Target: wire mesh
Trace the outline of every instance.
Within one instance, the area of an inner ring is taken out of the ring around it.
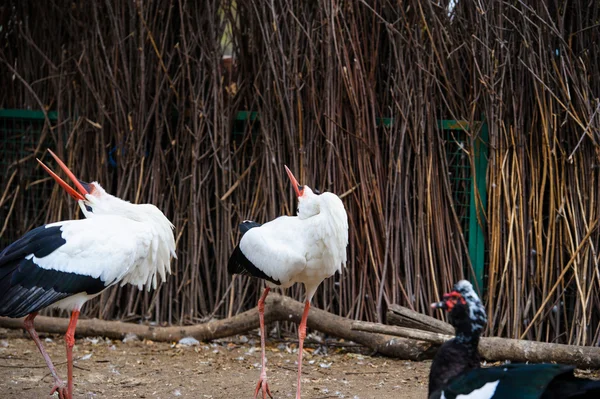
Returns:
[[[0,113],[0,136],[2,140],[0,147],[0,174],[3,184],[4,194],[0,193],[1,202],[0,207],[0,221],[5,224],[0,229],[0,248],[4,248],[27,231],[43,222],[46,216],[44,211],[53,188],[47,174],[40,168],[32,155],[40,144],[52,145],[52,140],[43,140],[45,125],[45,120],[38,117],[36,112],[30,112],[23,110],[16,116],[5,116]],[[19,223],[7,223],[12,215]]]

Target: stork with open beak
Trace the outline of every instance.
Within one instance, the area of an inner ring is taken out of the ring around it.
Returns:
[[[173,225],[158,208],[150,204],[133,204],[108,194],[97,182],[87,183],[80,181],[55,154],[49,152],[75,185],[76,189],[71,187],[38,159],[47,172],[77,201],[86,218],[79,220],[69,220],[43,225],[32,230],[0,252],[0,315],[16,318],[26,316],[23,324],[42,354],[55,381],[51,393],[58,392],[59,399],[73,399],[73,365],[72,352],[76,324],[82,305],[112,285],[129,283],[140,288],[156,288],[159,276],[163,282],[170,271],[171,257],[176,257]],[[47,307],[57,307],[71,312],[70,322],[65,336],[68,368],[67,384],[59,377],[34,328],[34,320],[39,311]]]
[[[272,397],[266,378],[264,307],[265,300],[272,287],[288,288],[295,283],[303,283],[306,291],[305,307],[298,330],[299,339],[298,358],[298,374],[296,398],[300,399],[303,343],[306,335],[306,323],[312,297],[323,280],[333,275],[336,271],[341,272],[341,266],[347,263],[346,249],[348,242],[348,219],[343,203],[337,195],[327,192],[319,195],[313,192],[308,186],[300,185],[290,170],[285,165],[285,169],[299,200],[297,216],[282,216],[262,225],[251,221],[245,221],[239,226],[243,236],[229,259],[228,266],[229,273],[254,276],[265,280],[267,285],[258,303],[262,354],[261,358],[262,364],[261,374],[255,389],[254,399],[262,389],[262,397],[266,399],[267,394]]]

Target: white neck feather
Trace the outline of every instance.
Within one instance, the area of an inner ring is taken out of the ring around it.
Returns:
[[[346,249],[348,242],[348,219],[346,211],[342,202],[338,196],[332,193],[326,192],[318,196],[320,207],[321,225],[323,229],[322,234],[324,240],[335,256],[339,257],[335,262],[345,266],[347,261],[347,256]]]
[[[174,226],[158,208],[151,204],[132,204],[106,193],[95,181],[96,189],[93,194],[88,194],[85,201],[79,201],[79,205],[87,219],[105,215],[120,216],[146,225],[152,231],[152,239],[146,255],[136,266],[125,275],[121,281],[121,285],[129,283],[141,289],[145,286],[149,290],[157,287],[158,281],[157,276],[160,276],[161,281],[165,281],[166,275],[171,273],[170,262],[171,257],[176,258],[175,247],[175,241],[173,232]],[[86,205],[92,208],[91,212],[86,209]]]

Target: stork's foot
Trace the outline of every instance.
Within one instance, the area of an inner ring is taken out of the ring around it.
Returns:
[[[270,398],[274,398],[273,397],[271,393],[267,382],[266,375],[261,375],[255,389],[254,399],[256,399],[260,391],[262,390],[262,397],[263,399],[267,399],[267,394]]]
[[[73,399],[69,396],[68,392],[68,388],[66,383],[61,380],[57,378],[54,385],[52,390],[50,393],[51,397],[56,391],[58,394],[59,399]]]

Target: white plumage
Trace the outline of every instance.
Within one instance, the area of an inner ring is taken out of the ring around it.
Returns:
[[[57,391],[60,399],[72,399],[73,386],[72,369],[72,348],[74,344],[74,333],[80,309],[84,303],[112,285],[129,283],[140,288],[156,288],[159,281],[164,281],[171,271],[170,264],[171,257],[176,257],[173,225],[159,209],[150,204],[135,205],[108,194],[97,182],[89,183],[80,182],[60,159],[49,151],[76,186],[76,191],[42,163],[40,163],[71,196],[76,199],[86,219],[64,221],[41,226],[27,233],[0,253],[0,316],[19,317],[26,315],[25,326],[43,355],[55,381],[52,392]],[[68,387],[58,376],[33,327],[33,321],[38,311],[46,307],[56,307],[71,311],[71,319],[65,338],[67,343]]]
[[[32,255],[34,262],[41,268],[79,274],[101,279],[108,287],[118,282],[122,285],[129,283],[141,289],[145,286],[149,290],[157,287],[157,274],[163,282],[170,271],[170,251],[175,249],[169,247],[170,242],[161,240],[160,235],[150,224],[139,222],[119,216],[99,215],[87,219],[57,222],[47,225],[47,227],[60,226],[66,243],[45,257],[36,258]]]
[[[228,265],[228,271],[235,274],[250,275],[264,279],[268,285],[258,303],[261,334],[262,360],[261,374],[255,390],[255,399],[261,390],[264,399],[268,395],[272,397],[266,379],[264,311],[264,301],[270,289],[274,287],[288,288],[295,283],[303,283],[306,291],[305,309],[298,330],[299,337],[298,378],[296,399],[300,398],[302,351],[306,330],[306,322],[312,298],[320,283],[340,270],[347,262],[346,249],[348,242],[348,219],[344,206],[339,197],[331,193],[316,194],[307,186],[301,186],[286,166],[285,168],[299,200],[298,216],[282,216],[262,225],[249,221],[244,221],[240,227],[244,234],[231,256]]]
[[[304,283],[306,290],[306,300],[310,301],[318,287],[324,279],[333,275],[336,271],[341,272],[342,266],[346,265],[346,248],[348,241],[348,225],[346,212],[339,197],[331,193],[315,194],[305,185],[303,197],[299,197],[299,206],[298,217],[282,216],[260,226],[249,230],[242,238],[239,245],[241,251],[257,268],[281,284],[276,284],[266,281],[270,287],[288,288],[295,283]]]

